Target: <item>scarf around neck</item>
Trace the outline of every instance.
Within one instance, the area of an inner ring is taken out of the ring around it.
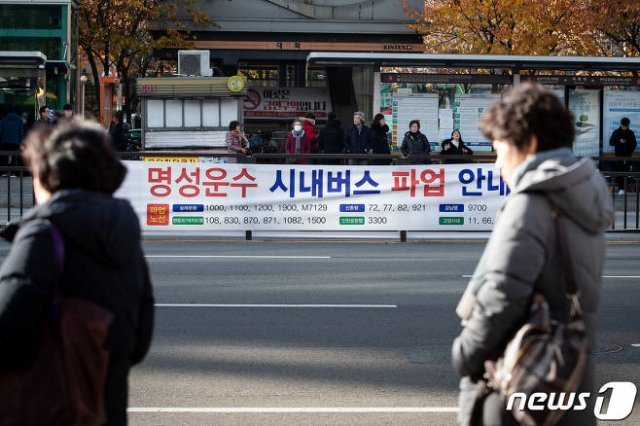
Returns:
[[[295,139],[295,151],[296,153],[300,153],[301,149],[301,140],[305,133],[302,129],[298,132],[297,132],[293,129],[292,134]]]

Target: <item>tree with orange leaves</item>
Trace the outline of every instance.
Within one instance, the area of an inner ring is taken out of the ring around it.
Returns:
[[[573,26],[577,22],[580,0],[426,0],[422,11],[414,10],[403,0],[405,11],[417,21],[413,27],[423,35],[426,51],[430,53],[553,55],[586,54],[594,52],[594,46],[582,31],[583,26]]]
[[[144,76],[149,66],[155,60],[153,50],[170,47],[190,48],[192,37],[187,27],[205,28],[211,25],[215,25],[210,17],[204,13],[198,0],[170,0],[166,1],[148,0],[82,0],[77,8],[78,20],[79,45],[91,66],[95,88],[99,87],[99,75],[110,75],[114,70],[118,75],[123,85],[124,104],[123,109],[128,114],[134,110],[135,94],[133,80],[136,76]]]
[[[584,24],[592,28],[594,32],[593,37],[594,42],[601,50],[603,54],[613,56],[626,56],[635,57],[640,56],[640,2],[633,0],[611,0],[604,2],[593,0],[587,0],[583,15]]]

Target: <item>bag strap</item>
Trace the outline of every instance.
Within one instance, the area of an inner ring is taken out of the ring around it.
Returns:
[[[53,243],[53,248],[56,264],[60,273],[62,273],[64,265],[65,253],[64,241],[60,232],[56,226],[49,222],[50,231]]]
[[[58,269],[58,276],[53,285],[53,302],[50,309],[50,315],[57,316],[59,312],[60,287],[62,279],[62,274],[64,270],[64,263],[65,255],[64,240],[60,231],[51,221],[47,221],[51,235],[51,239],[53,242],[53,254],[57,269]]]
[[[582,310],[579,301],[580,293],[578,290],[574,267],[567,245],[566,228],[562,221],[562,215],[557,209],[553,208],[552,215],[554,219],[556,231],[556,235],[559,247],[561,264],[564,265],[565,287],[565,292],[570,304],[570,314],[571,318],[576,318],[582,316]]]

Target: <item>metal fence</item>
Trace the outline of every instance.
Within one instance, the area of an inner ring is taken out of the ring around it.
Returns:
[[[636,158],[622,158],[600,157],[593,159],[598,163],[607,182],[612,200],[615,207],[615,221],[609,231],[640,232],[640,168]],[[7,166],[7,157],[15,154],[15,152],[0,151],[0,228],[5,226],[7,222],[18,220],[26,210],[35,205],[32,178],[25,166]],[[156,157],[195,157],[216,158],[220,161],[225,158],[233,158],[244,163],[262,163],[285,164],[290,156],[281,153],[257,154],[247,156],[222,152],[200,151],[148,151],[120,153],[123,159],[142,161],[145,156]],[[398,153],[390,155],[312,154],[304,156],[309,164],[349,164],[350,160],[366,160],[370,163],[384,163],[394,165],[407,165],[409,161]],[[483,163],[493,162],[496,158],[491,155],[475,155],[471,157],[461,157],[432,155],[428,160],[433,164],[438,164],[454,162]],[[622,167],[630,171],[619,171]]]

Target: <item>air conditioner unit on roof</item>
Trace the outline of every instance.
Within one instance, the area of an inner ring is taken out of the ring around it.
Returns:
[[[212,76],[212,71],[210,67],[210,54],[209,50],[180,50],[178,53],[178,72],[180,76]]]

